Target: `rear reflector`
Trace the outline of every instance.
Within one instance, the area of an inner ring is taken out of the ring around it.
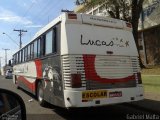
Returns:
[[[132,24],[128,22],[126,22],[126,26],[130,28],[132,28]]]
[[[82,86],[81,81],[81,74],[71,74],[71,84],[72,88],[80,88]]]
[[[68,14],[68,19],[77,19],[77,15],[75,14]]]

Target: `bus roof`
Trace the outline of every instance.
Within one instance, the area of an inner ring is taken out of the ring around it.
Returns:
[[[130,23],[120,20],[108,17],[96,16],[88,14],[72,13],[64,13],[62,14],[53,20],[48,24],[39,30],[30,41],[19,50],[16,53],[25,47],[37,38],[41,36],[43,33],[47,31],[51,28],[58,23],[62,21],[66,23],[73,23],[90,24],[100,26],[108,27],[118,29],[123,29],[131,31],[132,30],[131,27],[132,27]]]

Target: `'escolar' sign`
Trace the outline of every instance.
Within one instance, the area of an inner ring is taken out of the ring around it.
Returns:
[[[82,100],[90,100],[100,98],[107,98],[107,91],[105,90],[98,90],[96,91],[86,91],[82,92]]]

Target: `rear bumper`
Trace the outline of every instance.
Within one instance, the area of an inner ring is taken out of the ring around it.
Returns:
[[[83,102],[82,101],[82,91],[65,90],[64,91],[64,95],[65,107],[69,108],[72,107],[84,107],[99,106],[103,106],[112,104],[116,104],[120,103],[136,101],[142,100],[144,99],[143,95],[144,91],[143,93],[143,88],[142,86],[138,86],[140,87],[126,88],[110,89],[106,89],[107,91],[107,98],[98,98],[91,100]],[[108,95],[112,92],[117,92],[115,91],[120,91],[122,92],[122,96],[120,97],[111,97]]]

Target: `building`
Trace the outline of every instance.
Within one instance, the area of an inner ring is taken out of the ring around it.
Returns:
[[[144,51],[146,56],[145,58],[145,56],[141,54],[141,58],[142,56],[143,60],[146,59],[146,63],[149,65],[160,65],[160,32],[160,20],[159,22],[160,16],[160,0],[147,0],[149,1],[148,3],[144,3],[143,12],[142,17],[143,15],[143,20],[141,16],[141,20],[139,26],[139,36],[140,42],[139,40],[140,46],[141,46],[143,43],[145,47],[140,47],[141,48],[140,52]],[[144,43],[143,42],[144,40]]]
[[[86,6],[82,4],[82,5],[77,6],[74,11],[79,13],[83,13],[95,15],[105,16],[109,16],[109,15],[106,9],[106,2],[102,3],[100,3],[96,5],[94,5],[90,4]],[[90,2],[90,0],[87,1]]]
[[[160,27],[160,0],[145,0],[143,6],[143,11],[141,15],[142,15],[139,22],[139,46],[140,56],[142,60],[142,62],[146,65],[160,65]],[[96,5],[81,5],[76,7],[75,12],[90,14],[95,15],[106,16],[110,17],[106,9],[106,2],[102,3],[100,3]]]

